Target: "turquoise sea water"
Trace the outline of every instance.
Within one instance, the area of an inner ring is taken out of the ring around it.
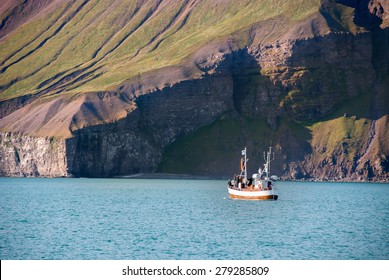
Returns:
[[[228,198],[226,181],[210,180],[126,179],[48,179],[26,178],[0,178],[0,259],[389,259],[389,184],[278,182],[279,201],[235,201]]]

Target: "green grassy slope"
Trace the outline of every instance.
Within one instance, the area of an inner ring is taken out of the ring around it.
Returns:
[[[308,1],[301,0],[289,1],[278,0],[200,1],[140,1],[101,1],[93,0],[64,3],[56,9],[32,19],[0,40],[0,101],[27,94],[34,94],[46,89],[50,92],[55,92],[54,85],[61,91],[70,92],[78,92],[99,91],[109,89],[138,74],[171,65],[179,64],[198,49],[210,41],[227,36],[239,30],[245,29],[254,23],[277,16],[283,15],[295,21],[301,20],[319,10],[320,0]]]

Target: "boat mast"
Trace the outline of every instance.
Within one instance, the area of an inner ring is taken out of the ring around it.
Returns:
[[[265,151],[264,154],[264,159],[265,161],[263,174],[264,173],[266,177],[266,179],[270,178],[270,162],[274,160],[274,152],[273,154],[273,158],[271,158],[272,151],[272,147],[269,147],[269,151],[268,151],[265,156]]]
[[[267,156],[267,163],[268,167],[267,165],[268,173],[268,177],[270,177],[270,165],[271,157],[270,159],[271,155],[272,147],[269,147],[269,150]]]
[[[247,149],[245,146],[244,150],[241,151],[242,156],[244,156],[245,157],[241,159],[241,177],[243,174],[244,178],[243,176],[243,181],[246,182],[247,180]]]
[[[244,169],[245,182],[247,182],[247,149],[245,146],[244,153],[245,158],[244,161],[244,167],[245,171]]]

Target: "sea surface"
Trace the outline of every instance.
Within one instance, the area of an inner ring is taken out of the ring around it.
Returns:
[[[181,260],[204,259],[282,259],[292,260],[311,259],[389,259],[389,184],[352,183],[277,182],[279,201],[235,201],[228,198],[226,181],[216,180],[132,179],[55,179],[33,178],[0,178],[0,259],[155,259],[177,259]]]

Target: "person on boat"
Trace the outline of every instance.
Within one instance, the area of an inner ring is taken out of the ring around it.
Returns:
[[[246,163],[245,162],[244,158],[241,158],[240,166],[241,168],[241,173],[244,173]]]
[[[234,174],[233,187],[236,188],[238,184],[238,176],[235,174]]]

